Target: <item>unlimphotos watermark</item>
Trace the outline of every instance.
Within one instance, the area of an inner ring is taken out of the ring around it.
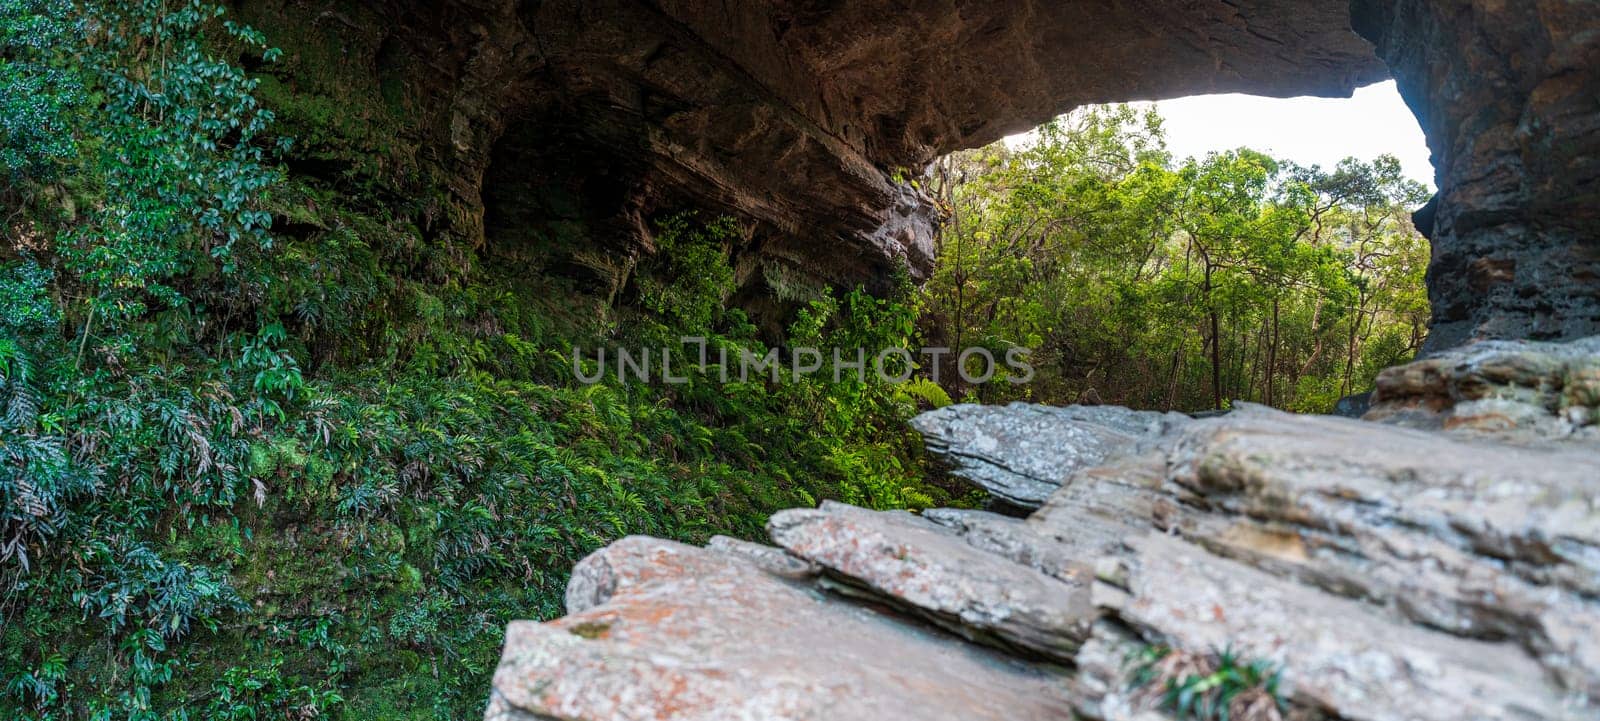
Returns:
[[[691,374],[716,378],[721,382],[744,382],[763,378],[774,382],[795,381],[823,373],[837,383],[849,377],[863,383],[870,372],[886,383],[900,383],[909,380],[923,358],[934,382],[939,382],[943,360],[954,357],[956,371],[965,383],[975,385],[998,379],[1014,384],[1026,384],[1034,378],[1034,369],[1028,361],[1029,348],[1007,348],[999,358],[989,348],[973,347],[958,350],[946,347],[923,347],[919,349],[892,347],[884,349],[791,347],[782,352],[777,347],[759,355],[748,350],[718,346],[713,352],[705,336],[684,336],[679,339],[683,347],[696,346],[699,351],[692,353],[667,348],[597,348],[591,365],[583,348],[573,348],[573,374],[585,385],[603,382],[609,369],[621,383],[633,378],[647,383],[683,384],[690,382]]]

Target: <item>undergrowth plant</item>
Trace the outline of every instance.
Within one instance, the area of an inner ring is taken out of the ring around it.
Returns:
[[[1210,653],[1197,653],[1160,645],[1149,645],[1138,649],[1130,655],[1130,685],[1144,702],[1168,712],[1181,721],[1188,718],[1197,721],[1282,721],[1286,703],[1279,690],[1280,670],[1265,660],[1245,660],[1230,648]]]
[[[288,172],[280,161],[300,151],[274,132],[275,111],[308,116],[278,83],[272,111],[257,100],[261,79],[242,72],[236,57],[268,70],[281,55],[258,33],[201,0],[0,0],[0,219],[0,713],[4,719],[181,719],[454,718],[478,715],[509,619],[559,616],[567,569],[585,554],[628,533],[697,541],[722,532],[755,538],[771,510],[834,498],[877,507],[917,507],[947,500],[920,480],[916,442],[903,423],[929,388],[819,375],[797,383],[723,382],[703,373],[682,387],[631,381],[578,384],[570,366],[573,346],[623,339],[641,345],[700,335],[711,347],[765,354],[771,342],[729,301],[734,276],[730,256],[743,232],[734,220],[673,214],[657,220],[657,256],[645,258],[622,301],[588,297],[567,278],[509,271],[480,259],[470,238],[423,236],[433,197],[408,205],[375,195],[376,180],[340,185]],[[823,289],[808,294],[779,345],[908,346],[916,314],[905,289],[891,299]]]

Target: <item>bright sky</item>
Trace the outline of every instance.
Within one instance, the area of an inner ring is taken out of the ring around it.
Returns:
[[[1164,119],[1169,151],[1178,159],[1245,146],[1304,165],[1317,164],[1329,169],[1347,155],[1370,161],[1384,152],[1398,157],[1406,175],[1433,189],[1433,173],[1425,140],[1416,120],[1402,100],[1392,80],[1356,90],[1352,99],[1301,97],[1281,99],[1233,94],[1188,97],[1155,103]]]

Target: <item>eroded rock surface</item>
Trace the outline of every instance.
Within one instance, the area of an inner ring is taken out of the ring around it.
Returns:
[[[1591,719],[1600,714],[1600,446],[1550,424],[1534,424],[1514,438],[1490,438],[1467,424],[1453,430],[1284,413],[1244,403],[1225,417],[1119,426],[1148,432],[1128,450],[1061,473],[1061,486],[1027,519],[965,509],[883,513],[836,504],[775,514],[768,529],[778,548],[721,538],[705,550],[646,539],[626,539],[587,560],[574,571],[568,618],[547,624],[515,624],[497,678],[490,718],[554,718],[602,721],[630,718],[1069,718],[1140,721],[1164,718],[1157,692],[1132,684],[1131,654],[1159,644],[1189,663],[1222,648],[1281,670],[1282,713],[1294,718],[1393,719]],[[1465,418],[1486,388],[1513,387],[1516,402],[1544,407],[1594,355],[1588,341],[1556,349],[1490,344],[1395,371],[1391,381],[1426,390],[1405,398],[1424,417]],[[1040,445],[1004,441],[985,452],[997,466],[1045,468]],[[967,407],[946,415],[1020,412],[1081,425],[1083,410]],[[1094,447],[1097,435],[1073,436]]]
[[[1039,720],[1068,718],[1070,711],[1059,670],[1014,660],[937,631],[887,617],[883,611],[838,600],[807,586],[769,573],[742,555],[634,536],[611,545],[581,562],[574,576],[609,579],[601,595],[580,594],[587,604],[552,623],[512,623],[486,716],[487,721],[582,720],[610,719],[872,721],[887,719]]]
[[[1188,421],[1182,414],[1135,411],[1115,406],[1081,406],[1053,407],[1015,402],[1003,407],[957,404],[925,413],[914,418],[911,425],[923,435],[928,450],[957,476],[966,479],[1007,504],[1024,508],[1037,508],[1076,470],[1097,466],[1124,455],[1135,454],[1168,431]]]
[[[338,121],[331,144],[323,123],[300,150],[305,166],[334,180],[376,183],[398,198],[430,197],[409,220],[427,231],[480,242],[501,261],[516,262],[529,227],[582,220],[593,234],[578,261],[617,284],[638,255],[652,251],[650,216],[688,205],[740,217],[750,225],[739,243],[747,282],[776,266],[842,285],[885,279],[902,264],[918,277],[930,271],[938,210],[913,181],[936,156],[1000,139],[1083,104],[1222,93],[1340,96],[1393,75],[1428,138],[1437,170],[1438,198],[1417,219],[1433,242],[1431,351],[1489,337],[1563,339],[1600,332],[1600,137],[1593,103],[1600,92],[1600,17],[1590,0],[1185,0],[956,2],[709,2],[705,0],[486,0],[337,2],[333,0],[235,0],[240,17],[289,42],[283,65],[262,68],[299,94],[311,113],[360,107]],[[570,218],[522,198],[549,190],[581,200],[583,218]],[[290,125],[301,120],[290,106],[282,116]]]
[[[1093,614],[1089,595],[1091,575],[1087,567],[1064,567],[1052,575],[1017,563],[996,563],[994,554],[963,541],[961,536],[944,527],[905,512],[877,512],[825,501],[820,509],[791,509],[774,514],[767,527],[774,541],[797,556],[816,563],[852,584],[925,614],[934,621],[971,637],[1034,654],[1067,661],[1086,636]]]
[[[1431,238],[1433,251],[1427,280],[1433,316],[1426,348],[1432,352],[1484,338],[1570,339],[1600,333],[1600,179],[1600,115],[1595,111],[1600,92],[1600,14],[1591,0],[1357,0],[1349,5],[1354,27],[1388,64],[1409,107],[1417,114],[1431,151],[1440,193],[1418,217],[1419,229]]]
[[[1420,361],[1385,370],[1378,377],[1373,406],[1365,418],[1419,428],[1438,428],[1513,441],[1568,441],[1582,443],[1600,442],[1600,335],[1566,343],[1522,341],[1488,341],[1440,353]]]
[[[1284,667],[1285,691],[1297,706],[1353,720],[1427,719],[1445,721],[1456,719],[1583,718],[1575,708],[1563,708],[1562,692],[1547,681],[1542,667],[1511,643],[1470,640],[1404,623],[1363,602],[1329,595],[1247,565],[1217,557],[1191,544],[1158,534],[1129,539],[1133,552],[1127,600],[1108,605],[1119,619],[1138,628],[1142,634],[1185,649],[1229,648],[1249,658],[1268,659]]]

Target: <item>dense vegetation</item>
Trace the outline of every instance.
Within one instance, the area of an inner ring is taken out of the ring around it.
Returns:
[[[769,511],[829,497],[877,507],[921,506],[950,499],[921,482],[903,420],[915,409],[906,388],[819,375],[798,383],[576,383],[571,367],[573,346],[674,343],[681,334],[708,336],[712,348],[766,350],[752,322],[729,304],[736,222],[681,214],[657,219],[656,256],[640,262],[627,294],[601,298],[561,275],[504,274],[470,238],[430,231],[426,220],[451,212],[427,178],[405,187],[378,161],[371,139],[383,94],[357,89],[315,97],[270,73],[283,54],[200,0],[0,0],[0,235],[0,716],[7,719],[468,718],[479,715],[507,619],[558,616],[565,571],[586,552],[630,532],[701,541],[714,533],[757,534]],[[908,344],[916,313],[898,300],[827,291],[797,297],[788,342],[882,347]],[[310,158],[346,168],[336,179],[291,170]],[[338,67],[301,48],[304,66]],[[552,242],[581,245],[590,241],[577,230]]]
[[[1083,399],[1148,408],[1200,410],[1243,399],[1306,412],[1328,412],[1339,397],[1368,390],[1378,370],[1411,358],[1422,342],[1429,314],[1423,283],[1429,248],[1410,223],[1409,210],[1427,199],[1423,187],[1402,177],[1397,161],[1386,156],[1368,164],[1350,158],[1331,170],[1301,167],[1244,149],[1176,163],[1165,151],[1158,115],[1125,106],[1083,109],[1037,129],[1035,138],[1017,147],[1001,143],[943,158],[930,180],[949,217],[939,249],[937,274],[926,288],[925,331],[946,346],[1031,347],[1038,376],[1027,387],[996,383],[965,390],[953,371],[941,375],[956,395],[969,390],[988,402],[1019,396],[1061,404]]]

